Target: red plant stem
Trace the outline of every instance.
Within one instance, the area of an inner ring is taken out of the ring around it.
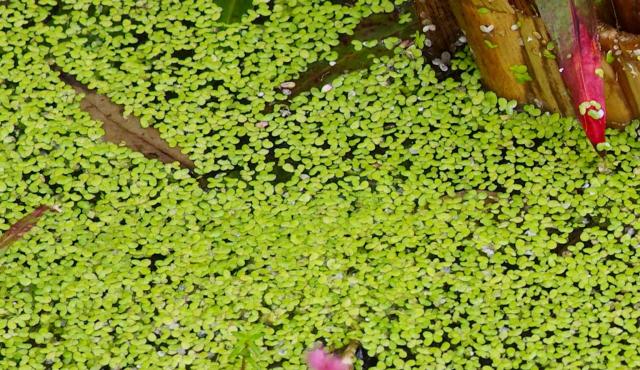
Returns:
[[[562,75],[570,90],[578,118],[582,125],[586,135],[594,147],[606,141],[605,135],[606,121],[603,73],[601,67],[601,55],[597,39],[587,25],[587,21],[578,13],[573,0],[569,0],[571,7],[571,13],[573,20],[573,30],[574,38],[571,50],[571,57],[567,58],[563,55],[560,56],[560,65],[564,70]],[[602,72],[598,76],[598,70]]]

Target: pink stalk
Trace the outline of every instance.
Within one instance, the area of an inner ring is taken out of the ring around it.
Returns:
[[[558,58],[563,79],[570,93],[577,116],[588,138],[594,147],[605,142],[606,116],[604,86],[604,73],[600,63],[602,59],[597,34],[595,30],[595,15],[592,0],[538,0],[537,5],[554,41],[558,43]]]

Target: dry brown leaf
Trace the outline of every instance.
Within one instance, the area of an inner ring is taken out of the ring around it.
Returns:
[[[179,162],[182,168],[195,169],[195,164],[189,157],[182,153],[180,148],[169,146],[166,141],[162,139],[158,130],[151,127],[143,128],[137,118],[132,115],[125,118],[123,114],[123,107],[113,102],[109,98],[90,89],[78,81],[71,75],[62,71],[60,67],[53,65],[52,69],[60,73],[60,79],[73,88],[76,92],[84,95],[80,108],[89,113],[93,120],[100,121],[105,132],[103,140],[117,144],[123,144],[133,150],[141,153],[147,158],[160,160],[165,163]]]

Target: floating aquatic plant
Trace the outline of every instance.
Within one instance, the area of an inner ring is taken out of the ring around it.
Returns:
[[[452,55],[448,65],[454,77],[438,79],[438,67],[400,40],[387,41],[391,52],[371,60],[368,68],[335,76],[328,91],[321,82],[293,97],[280,90],[318,60],[331,61],[337,43],[373,11],[387,13],[397,5],[389,1],[256,1],[237,22],[218,22],[221,9],[209,1],[163,2],[126,0],[116,4],[105,1],[13,2],[0,8],[0,126],[0,228],[3,232],[42,204],[60,204],[62,213],[50,213],[0,254],[0,368],[145,368],[239,369],[245,356],[261,368],[303,369],[306,365],[304,354],[318,339],[336,349],[353,337],[362,339],[353,367],[376,369],[421,368],[635,368],[640,366],[637,343],[639,281],[638,196],[640,165],[637,121],[621,133],[610,131],[609,174],[599,173],[596,157],[570,120],[501,98],[482,89],[480,76],[467,50]],[[81,98],[48,67],[51,60],[155,129],[170,144],[178,144],[206,177],[206,192],[186,168],[153,160],[129,148],[102,141],[103,126],[82,109]]]

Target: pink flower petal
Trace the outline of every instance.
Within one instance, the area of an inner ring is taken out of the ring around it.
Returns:
[[[350,370],[350,366],[342,361],[342,359],[334,355],[326,353],[322,348],[318,348],[309,352],[307,356],[307,362],[310,368],[314,370]]]
[[[307,362],[310,367],[315,370],[319,370],[323,368],[327,356],[326,353],[320,348],[312,351],[308,353],[307,358]]]

